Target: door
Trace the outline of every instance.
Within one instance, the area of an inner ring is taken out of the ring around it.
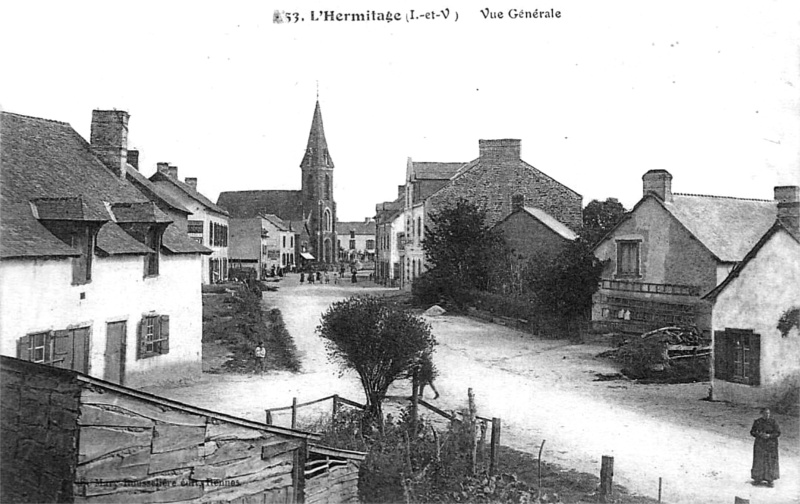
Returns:
[[[127,325],[125,321],[113,322],[107,324],[106,337],[105,363],[104,372],[104,380],[119,384],[123,384],[124,375],[125,355],[126,329]]]

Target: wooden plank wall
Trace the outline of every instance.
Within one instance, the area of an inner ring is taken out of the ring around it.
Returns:
[[[359,464],[351,460],[335,464],[309,464],[306,469],[313,466],[314,475],[306,478],[305,485],[305,504],[321,504],[358,503],[358,482]],[[324,468],[318,467],[324,465]]]
[[[290,503],[296,500],[293,472],[296,453],[304,446],[303,439],[280,435],[165,406],[99,387],[88,386],[82,391],[78,421],[79,431],[78,463],[74,488],[75,502],[195,502]]]

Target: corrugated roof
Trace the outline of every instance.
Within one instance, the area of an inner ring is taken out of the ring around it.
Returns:
[[[538,220],[543,224],[564,238],[570,240],[576,240],[578,235],[566,226],[544,211],[540,209],[531,207],[524,207],[524,211]]]
[[[453,177],[465,163],[463,162],[420,162],[412,161],[412,168],[414,178],[419,180],[423,179],[428,180],[447,180]]]
[[[148,179],[157,187],[161,184],[171,184],[186,194],[186,195],[202,204],[208,209],[226,216],[229,215],[228,211],[214,203],[189,185],[166,174],[167,173],[157,172]]]
[[[675,193],[671,202],[662,202],[663,206],[721,261],[728,262],[740,262],[748,252],[774,223],[777,215],[777,202],[769,200],[758,200]]]
[[[356,222],[336,222],[336,229],[338,234],[348,233],[354,230],[356,235],[375,235],[376,229],[376,225],[375,221],[365,222],[360,221]]]
[[[0,192],[2,207],[0,222],[3,237],[0,249],[0,257],[29,257],[76,256],[76,251],[51,234],[34,216],[30,201],[51,198],[81,198],[94,215],[108,203],[149,203],[148,199],[126,180],[106,167],[92,152],[89,144],[67,123],[3,112],[1,117],[2,153],[2,170],[0,174]],[[112,230],[102,235],[103,246],[109,249],[137,253],[138,247]]]
[[[253,218],[261,215],[272,214],[277,216],[283,220],[294,221],[303,221],[302,192],[297,190],[257,190],[253,191],[229,191],[220,193],[217,204],[228,211],[233,218]]]

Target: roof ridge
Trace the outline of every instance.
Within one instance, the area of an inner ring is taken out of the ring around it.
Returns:
[[[729,196],[722,196],[701,194],[687,193],[673,193],[673,195],[682,196],[703,197],[708,198],[725,199],[729,199],[745,201],[771,202],[775,202],[775,200],[765,199],[752,198],[748,198]]]
[[[64,125],[72,127],[68,122],[51,119],[45,118],[16,113],[12,112],[4,111],[1,113],[11,115],[23,118],[30,119],[52,123]]]

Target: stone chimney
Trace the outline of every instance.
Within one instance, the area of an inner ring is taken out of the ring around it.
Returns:
[[[168,172],[167,172],[170,177],[176,180],[178,180],[178,168],[177,166],[169,165],[168,168]]]
[[[93,110],[92,117],[90,140],[92,150],[99,159],[116,174],[122,178],[126,176],[128,137],[128,123],[129,115],[126,111],[108,110]]]
[[[165,162],[158,162],[157,165],[157,171],[166,175],[168,175],[169,169],[169,163]]]
[[[664,202],[671,202],[673,201],[671,186],[672,175],[667,170],[650,170],[643,175],[643,195],[646,195],[650,193],[654,194]]]
[[[190,187],[196,191],[197,189],[197,183],[198,179],[195,177],[189,177],[185,178],[185,183],[190,186]]]
[[[134,169],[139,170],[139,150],[127,150],[127,163],[133,167]]]
[[[796,186],[775,186],[774,191],[775,199],[778,203],[778,211],[777,216],[783,225],[795,233],[800,233],[800,187]]]
[[[521,152],[521,140],[517,139],[494,139],[492,140],[479,140],[479,151],[481,161],[516,161],[520,160]]]

